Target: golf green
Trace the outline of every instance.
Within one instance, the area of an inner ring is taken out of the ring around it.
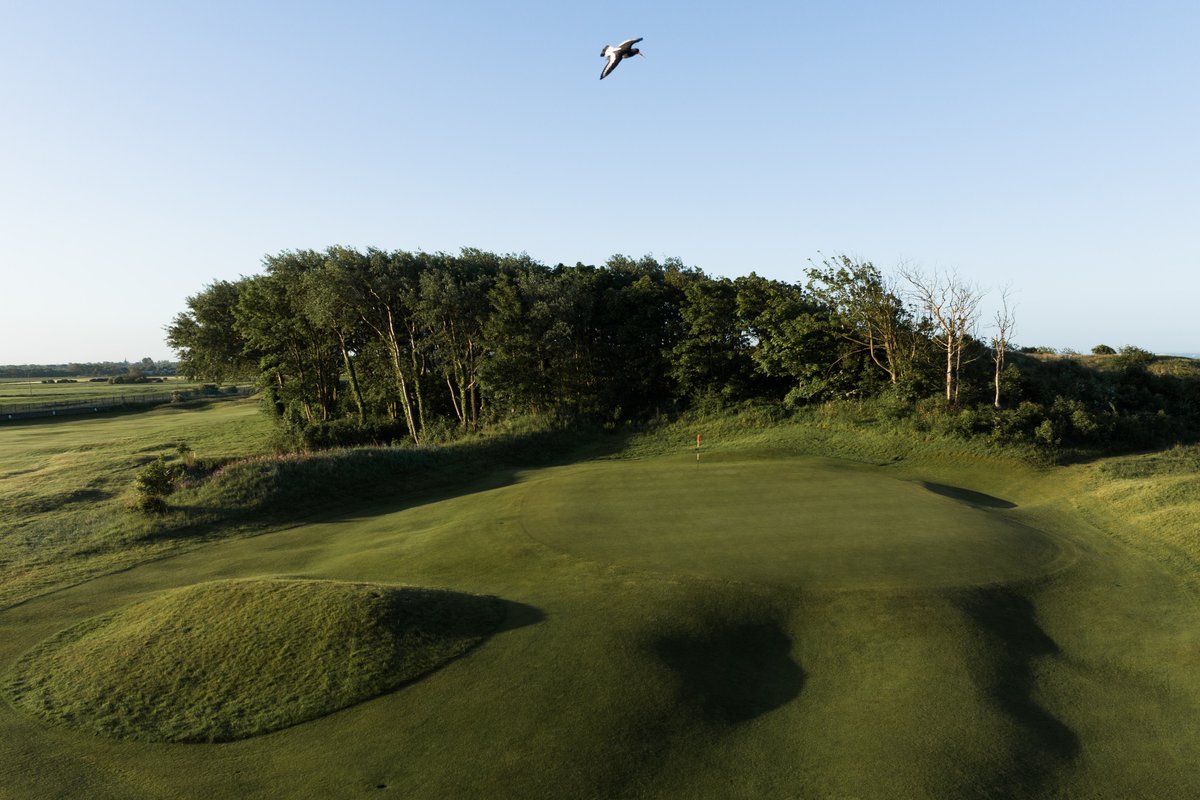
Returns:
[[[1010,518],[1007,501],[949,487],[887,477],[878,468],[821,458],[760,459],[747,454],[697,460],[686,458],[597,463],[562,471],[530,488],[522,513],[526,531],[539,542],[579,557],[651,570],[830,589],[966,587],[1025,579],[1062,568],[1073,560],[1071,546]]]
[[[0,609],[0,678],[12,688],[0,702],[0,796],[19,798],[348,798],[361,796],[575,798],[1104,798],[1200,796],[1200,677],[1195,583],[1131,529],[1101,529],[1080,511],[1102,514],[1082,469],[1045,470],[962,454],[876,465],[755,449],[756,444],[711,453],[595,460],[496,475],[440,493],[398,495],[260,535],[214,541],[70,585]],[[397,618],[381,600],[398,587],[421,587],[419,597],[445,600]],[[432,648],[431,668],[393,682],[376,668]],[[239,725],[253,713],[262,721],[238,736],[211,735],[218,724]],[[190,721],[198,735],[160,735],[161,724]],[[447,654],[445,633],[465,632],[471,641]],[[365,691],[333,692],[351,681]],[[418,637],[392,638],[400,626]]]

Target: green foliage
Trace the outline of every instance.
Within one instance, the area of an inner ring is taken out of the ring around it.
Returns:
[[[929,284],[930,302],[945,292],[959,304],[952,334],[909,306],[889,278],[871,264],[839,255],[809,270],[806,286],[759,277],[713,278],[670,259],[612,257],[603,265],[542,266],[528,257],[465,249],[457,255],[335,248],[286,252],[265,259],[266,273],[231,283],[215,283],[188,301],[190,310],[176,319],[171,339],[191,373],[228,373],[240,364],[255,363],[264,407],[281,422],[280,446],[304,450],[406,441],[416,445],[446,441],[520,418],[613,425],[636,423],[715,402],[727,406],[760,399],[791,413],[832,400],[882,399],[889,419],[913,414],[920,424],[990,441],[1041,446],[1047,453],[1098,452],[1200,437],[1200,406],[1195,399],[1200,373],[1129,345],[1111,358],[1079,356],[1049,358],[1053,348],[1023,348],[997,366],[993,350],[967,330],[979,295],[960,283]],[[946,413],[933,414],[922,402],[941,387]]]
[[[1092,354],[1099,355],[1114,355],[1117,351],[1113,348],[1104,344],[1095,345],[1091,350]]]
[[[108,378],[108,383],[113,384],[142,384],[149,383],[150,379],[139,371],[135,369],[131,369],[129,373],[124,375],[119,375]]]
[[[1141,348],[1131,345],[1125,345],[1120,348],[1117,357],[1114,362],[1122,368],[1129,370],[1143,369],[1151,364],[1155,359],[1154,354]]]
[[[180,472],[175,466],[169,464],[160,456],[138,472],[133,484],[138,497],[137,507],[145,512],[160,513],[167,511],[167,504],[165,498],[175,491]]]
[[[305,422],[302,417],[293,415],[278,441],[281,450],[314,450],[369,445],[377,446],[403,444],[408,438],[406,426],[400,421],[386,418],[371,417],[361,421],[351,417],[346,417],[323,421]]]
[[[683,303],[680,310],[682,334],[671,353],[669,371],[680,393],[695,402],[705,397],[714,396],[730,401],[745,399],[761,392],[761,377],[757,375],[752,341],[747,322],[739,315],[738,288],[732,280],[697,277],[685,286]]]
[[[188,310],[177,315],[167,329],[167,342],[179,355],[179,371],[191,379],[211,379],[216,380],[245,377],[255,374],[257,356],[237,331],[235,325],[235,309],[239,301],[240,289],[248,279],[243,279],[237,282],[215,281],[197,294],[186,299]]]

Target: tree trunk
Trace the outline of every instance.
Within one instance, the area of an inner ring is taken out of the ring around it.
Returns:
[[[404,414],[410,437],[415,444],[420,444],[420,433],[415,422],[407,384],[401,364],[401,348],[395,330],[394,319],[390,309],[387,309],[388,323],[388,331],[387,344],[391,353],[401,408]]]
[[[361,424],[365,422],[365,406],[357,376],[357,372],[353,362],[349,355],[348,349],[344,335],[338,330],[339,342],[348,376],[348,380],[357,406],[359,423]]]
[[[996,358],[995,364],[996,364],[994,383],[995,388],[994,403],[994,407],[998,410],[1001,406],[1000,377],[1002,369],[1003,356]]]
[[[954,348],[952,339],[947,333],[946,348],[947,352],[945,380],[946,384],[946,396],[947,404],[951,404],[953,400],[954,372],[954,363],[953,358]]]

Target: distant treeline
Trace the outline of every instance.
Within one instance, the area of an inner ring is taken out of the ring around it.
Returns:
[[[169,376],[177,374],[177,366],[175,362],[163,360],[157,361],[148,356],[137,362],[94,362],[45,365],[0,365],[0,378],[10,378],[53,379],[71,377],[112,377],[132,375],[137,376]]]
[[[393,437],[419,442],[522,417],[620,422],[676,412],[700,404],[775,403],[786,409],[839,399],[868,400],[899,416],[938,415],[964,434],[1049,447],[1138,445],[1189,437],[1199,426],[1197,372],[1186,365],[1162,374],[1157,357],[1136,347],[1096,347],[1098,355],[1066,359],[1022,352],[1009,341],[1016,324],[1006,297],[983,339],[978,310],[982,292],[953,274],[883,273],[873,265],[840,255],[812,263],[804,283],[779,282],[753,274],[735,279],[709,276],[674,259],[612,257],[603,265],[546,266],[527,257],[466,249],[457,255],[329,247],[326,251],[287,251],[265,259],[265,273],[205,286],[168,327],[168,342],[179,354],[179,371],[192,379],[220,381],[255,375],[270,408],[303,443],[314,446]]]

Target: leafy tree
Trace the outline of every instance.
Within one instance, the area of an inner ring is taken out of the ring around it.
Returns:
[[[189,309],[177,315],[167,329],[167,343],[179,356],[179,371],[190,380],[210,380],[219,381],[251,376],[257,373],[257,362],[260,355],[249,350],[245,341],[235,329],[235,310],[247,278],[236,282],[216,281],[185,301]]]
[[[737,287],[729,278],[698,277],[685,285],[683,302],[680,312],[683,331],[671,352],[669,371],[681,395],[690,399],[711,394],[729,400],[749,398],[757,388],[753,346],[746,321],[738,314]]]
[[[736,280],[738,315],[746,321],[748,335],[753,344],[752,357],[758,372],[785,385],[789,403],[800,403],[834,397],[851,391],[862,364],[855,350],[840,348],[836,331],[826,310],[797,285],[766,279],[752,273]]]
[[[911,373],[917,362],[919,343],[911,313],[890,281],[871,262],[859,262],[842,255],[823,260],[822,268],[808,269],[809,291],[828,308],[839,336],[851,345],[861,350],[873,364],[885,373],[890,383],[897,384]]]
[[[484,328],[489,310],[488,295],[501,269],[501,260],[493,254],[465,248],[459,258],[442,257],[435,267],[420,273],[416,315],[425,331],[421,345],[448,389],[449,404],[460,427],[473,429],[479,425],[480,397],[479,372],[484,353]]]
[[[399,251],[389,253],[371,247],[364,253],[341,249],[331,255],[338,263],[339,293],[350,306],[356,309],[363,324],[387,355],[394,387],[390,395],[396,402],[388,407],[393,418],[399,408],[412,441],[419,444],[424,423],[424,397],[422,391],[422,378],[424,371],[419,345],[421,328],[416,315],[420,276],[426,266],[426,257]]]
[[[274,405],[282,414],[293,408],[288,421],[302,424],[332,418],[337,412],[340,378],[341,355],[337,338],[323,323],[312,302],[312,273],[321,271],[324,259],[321,254],[311,251],[285,252],[265,259],[268,273],[246,280],[242,288],[235,316],[235,329],[253,350],[260,353],[260,384],[274,400]]]

